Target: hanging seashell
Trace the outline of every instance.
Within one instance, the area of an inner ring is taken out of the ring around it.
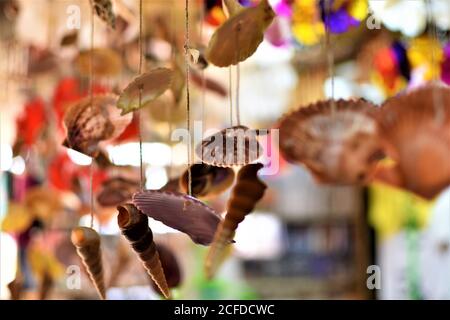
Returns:
[[[18,275],[14,280],[7,284],[7,287],[10,293],[10,300],[20,300],[22,296],[23,292],[23,280],[22,276]]]
[[[208,199],[219,195],[227,190],[234,182],[234,169],[211,166],[206,164],[195,164],[190,167],[192,184],[191,185],[192,196],[202,199]],[[180,178],[179,182],[181,190],[186,193],[188,192],[188,186],[189,170],[186,170]]]
[[[267,0],[263,0],[255,7],[236,10],[233,8],[230,13],[233,15],[215,31],[208,45],[206,52],[206,57],[209,62],[219,67],[225,67],[236,64],[245,60],[251,56],[256,50],[264,38],[264,33],[274,19],[275,14]]]
[[[362,99],[356,100],[330,100],[318,102],[298,109],[282,118],[277,125],[280,131],[280,150],[282,154],[288,161],[305,165],[319,182],[337,184],[363,184],[369,182],[372,177],[377,165],[383,154],[377,124],[372,113],[376,110],[374,105]]]
[[[196,148],[196,154],[204,163],[221,167],[229,167],[246,165],[257,160],[263,153],[262,147],[257,140],[257,132],[244,126],[235,126],[230,128],[227,128],[203,140]]]
[[[100,244],[100,236],[94,229],[85,227],[77,227],[72,230],[71,238],[72,244],[77,248],[77,253],[82,260],[84,266],[101,299],[105,299],[106,298],[101,249]]]
[[[111,0],[91,0],[91,3],[94,10],[98,17],[104,21],[110,27],[114,29],[115,29],[116,18],[113,12],[112,4]]]
[[[133,204],[125,204],[117,208],[119,212],[118,217],[118,223],[123,235],[127,238],[134,250],[138,255],[148,273],[166,298],[170,298],[170,293],[156,246],[153,240],[153,234],[148,224],[148,217],[140,212]]]
[[[442,83],[431,83],[424,86],[403,94],[391,98],[384,103],[379,114],[379,123],[384,147],[388,156],[395,161],[396,165],[383,172],[384,179],[379,171],[377,178],[411,191],[427,199],[431,199],[438,195],[443,189],[450,185],[450,89]]]
[[[167,283],[169,288],[175,288],[179,286],[182,279],[180,266],[174,254],[171,249],[166,246],[156,242],[156,247],[161,263]],[[155,291],[160,292],[159,287],[152,281],[151,283]]]
[[[215,213],[213,209],[196,199],[187,195],[176,192],[166,192],[150,190],[140,191],[134,194],[132,202],[140,211],[152,218],[161,222],[167,226],[187,234],[195,243],[203,245],[209,245],[213,239],[214,233],[220,221],[219,216]]]
[[[122,92],[117,103],[117,107],[122,110],[122,115],[123,115],[136,110],[159,97],[170,87],[173,75],[173,73],[170,69],[164,68],[159,68],[150,71],[134,79]],[[139,91],[142,90],[141,105],[139,105]]]
[[[132,115],[121,116],[120,113],[115,106],[117,99],[114,95],[95,95],[92,100],[92,104],[90,97],[86,97],[66,111],[64,118],[64,122],[67,133],[67,137],[65,143],[68,147],[92,157],[96,157],[100,152],[99,144],[113,139],[119,136],[125,129],[132,120]]]
[[[102,184],[101,190],[97,196],[97,202],[102,206],[108,207],[109,206],[117,206],[131,200],[133,194],[138,190],[140,186],[140,182],[123,177],[118,176],[107,179]]]
[[[237,181],[227,205],[227,212],[225,218],[220,224],[215,234],[213,242],[209,249],[205,263],[205,273],[210,280],[215,274],[219,266],[224,250],[228,244],[232,242],[234,235],[239,223],[243,221],[246,215],[252,212],[257,202],[262,198],[267,187],[263,182],[258,179],[257,173],[263,166],[261,163],[247,165],[241,168],[237,176]]]
[[[78,56],[75,61],[75,64],[79,73],[83,76],[89,77],[90,73],[91,57],[92,54],[92,58],[93,66],[92,71],[95,76],[104,77],[113,77],[118,76],[122,72],[123,66],[122,60],[119,54],[115,51],[111,49],[105,48],[96,48],[94,49],[80,52]]]

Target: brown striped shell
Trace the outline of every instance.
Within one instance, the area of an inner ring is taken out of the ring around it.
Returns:
[[[90,97],[87,97],[70,107],[66,112],[64,118],[64,123],[66,128],[67,134],[66,142],[68,147],[92,157],[96,157],[100,152],[99,143],[113,139],[117,137],[122,133],[132,120],[132,115],[121,116],[119,111],[115,106],[117,99],[115,95],[95,95],[91,101]]]
[[[384,103],[378,118],[386,154],[396,162],[396,166],[391,168],[389,172],[383,171],[383,177],[390,177],[389,182],[431,200],[450,184],[450,90],[446,85],[438,83],[432,83],[391,98]],[[377,177],[381,180],[387,180],[380,175]]]
[[[257,139],[258,134],[257,130],[253,130],[243,126],[232,126],[234,127],[224,129],[204,139],[196,148],[196,154],[204,163],[215,166],[222,167],[229,167],[246,165],[255,161],[263,155],[263,150]]]
[[[379,135],[379,131],[374,114],[376,108],[373,104],[362,99],[352,100],[341,100],[321,101],[298,109],[284,116],[277,125],[280,131],[280,152],[288,161],[305,165],[312,173],[319,182],[335,184],[363,184],[368,182],[372,177],[377,165],[383,154]]]

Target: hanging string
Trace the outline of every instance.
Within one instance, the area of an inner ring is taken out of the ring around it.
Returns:
[[[205,70],[206,69],[202,68],[201,73],[202,86],[201,97],[201,116],[202,126],[205,127],[205,112],[204,112],[206,100],[206,85]],[[202,2],[199,2],[200,6],[200,39],[199,43],[203,45],[204,28],[205,12],[205,8]]]
[[[89,89],[90,101],[91,107],[93,104],[94,94],[93,90],[94,82],[94,65],[93,67],[94,59],[93,55],[94,45],[94,8],[91,2],[91,18],[90,23],[91,25],[90,44],[91,49],[90,54],[89,80]],[[96,159],[92,158],[90,168],[90,212],[90,227],[93,228],[94,224],[94,193],[93,189],[94,177],[94,172],[95,160]]]
[[[325,48],[327,59],[328,71],[328,75],[330,79],[331,83],[331,94],[332,106],[331,104],[332,114],[335,114],[336,108],[334,99],[335,95],[334,70],[334,56],[331,38],[331,32],[329,26],[329,20],[331,12],[331,0],[325,0],[325,29],[326,35]]]
[[[232,89],[233,85],[232,80],[232,67],[230,66],[228,71],[229,78],[228,76],[229,88],[229,93],[228,91],[229,99],[229,109],[230,115],[229,113],[230,123],[230,127],[234,126],[233,125],[233,98]]]
[[[139,140],[139,156],[140,178],[140,189],[143,190],[144,188],[144,183],[143,160],[143,154],[142,123],[141,114],[142,92],[142,84],[139,88],[138,100],[139,108],[137,111],[138,126]],[[142,74],[143,62],[143,20],[143,1],[139,0],[139,40],[138,38],[139,44],[139,69],[138,71],[140,76]]]
[[[240,118],[240,103],[239,105],[240,99],[240,73],[239,54],[240,56],[239,49],[239,34],[242,28],[241,26],[241,22],[239,22],[237,26],[236,39],[236,49],[237,47],[236,54],[236,105],[235,103],[236,111],[236,118],[238,127],[241,123]]]
[[[192,196],[192,186],[191,157],[191,141],[190,118],[190,99],[189,76],[189,0],[185,0],[185,43],[184,47],[185,51],[185,57],[186,79],[186,101],[187,121],[188,139],[187,154],[188,158],[187,161],[188,169],[187,167],[188,173],[188,195]]]

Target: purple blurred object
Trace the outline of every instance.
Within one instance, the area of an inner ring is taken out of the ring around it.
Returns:
[[[441,80],[448,85],[450,85],[450,43],[449,43],[443,48],[444,58],[441,64]]]
[[[187,234],[195,243],[203,245],[209,245],[212,241],[218,225],[221,220],[214,210],[197,199],[178,192],[165,192],[153,190],[148,190],[144,191],[140,191],[134,194],[132,202],[141,212],[152,218],[161,222],[167,226]]]
[[[291,5],[288,0],[281,0],[275,7],[274,9],[278,17],[279,16],[289,18],[292,16],[292,9]]]
[[[329,29],[333,33],[343,33],[347,31],[350,27],[357,26],[360,22],[348,14],[344,7],[332,13],[324,19],[324,22]]]
[[[266,40],[270,42],[273,46],[277,47],[281,47],[285,46],[290,43],[291,36],[289,22],[285,17],[277,16],[272,23],[265,32],[265,36]]]

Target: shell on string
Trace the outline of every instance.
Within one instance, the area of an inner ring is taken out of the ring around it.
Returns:
[[[64,123],[66,128],[67,134],[65,145],[73,149],[89,156],[96,157],[100,152],[99,143],[113,139],[119,136],[125,129],[132,120],[132,114],[121,116],[119,111],[116,107],[117,98],[113,95],[95,95],[91,102],[91,98],[87,97],[70,107],[66,112],[64,118]]]
[[[256,204],[263,196],[267,187],[266,184],[259,180],[257,173],[264,166],[260,163],[246,165],[238,171],[236,184],[233,189],[231,196],[227,204],[227,212],[216,231],[213,242],[210,247],[205,262],[205,270],[208,278],[212,278],[217,270],[222,259],[221,258],[227,245],[232,242],[234,235],[239,223],[243,221],[246,215],[252,212]]]
[[[254,53],[264,38],[264,33],[274,19],[275,14],[267,0],[262,0],[257,6],[238,10],[232,10],[230,18],[215,31],[210,41],[206,50],[206,57],[209,62],[219,67],[225,67],[236,64],[245,60]]]
[[[214,210],[202,202],[190,196],[176,192],[167,192],[148,190],[146,191],[140,191],[134,194],[132,202],[140,211],[152,218],[161,222],[167,226],[180,231],[188,235],[195,243],[203,245],[208,245],[212,242],[215,231],[221,220]]]
[[[156,250],[158,251],[160,260],[167,282],[168,288],[175,288],[179,286],[182,280],[182,276],[181,267],[173,251],[168,247],[160,243],[156,243]],[[151,283],[155,291],[160,292],[158,286],[152,281]]]
[[[377,165],[383,154],[377,123],[374,117],[376,106],[362,99],[342,100],[321,101],[298,109],[282,117],[277,126],[280,131],[280,152],[288,161],[305,165],[319,182],[342,185],[367,183],[372,178]]]
[[[99,18],[103,20],[108,26],[114,29],[116,25],[116,18],[113,12],[113,9],[111,0],[91,0],[91,3],[95,12]]]
[[[173,72],[169,69],[165,68],[157,68],[139,76],[132,81],[122,92],[117,103],[117,107],[122,110],[122,114],[126,114],[140,108],[153,101],[164,93],[171,85],[173,76]],[[139,91],[142,90],[141,105],[139,105]]]
[[[191,185],[192,196],[202,199],[208,199],[219,195],[224,192],[234,183],[234,169],[212,166],[205,164],[195,164],[190,167],[192,184]],[[188,193],[189,168],[183,174],[180,178],[180,188],[183,192]]]
[[[102,253],[100,243],[100,236],[94,229],[85,227],[77,227],[72,230],[71,236],[71,240],[77,251],[77,253],[81,259],[85,268],[101,299],[105,299],[106,297],[102,258]]]
[[[153,238],[153,234],[148,224],[148,217],[142,213],[132,204],[125,204],[117,207],[119,213],[117,219],[120,230],[125,237],[130,243],[133,249],[137,254],[146,270],[160,290],[166,298],[170,298],[170,292],[161,263],[159,255]]]
[[[215,166],[224,167],[242,166],[255,161],[263,155],[263,150],[257,139],[259,133],[255,130],[250,129],[244,126],[232,126],[234,127],[224,129],[204,139],[195,149],[197,155],[204,163]]]
[[[91,61],[91,54],[92,58],[93,66],[92,71],[95,76],[104,77],[111,77],[118,76],[121,72],[123,68],[122,60],[119,54],[115,51],[111,49],[107,48],[96,48],[89,50],[81,51],[75,60],[75,64],[79,73],[83,76],[90,76],[91,67],[90,69]]]
[[[99,193],[97,196],[97,202],[102,206],[117,206],[131,200],[133,194],[139,189],[140,185],[139,181],[120,176],[116,176],[108,179],[103,182]]]
[[[428,199],[434,198],[445,188],[450,184],[450,89],[442,83],[432,83],[388,99],[383,105],[378,116],[383,145],[388,156],[395,162],[395,166],[384,168],[383,172],[377,175],[377,179],[396,185]]]

